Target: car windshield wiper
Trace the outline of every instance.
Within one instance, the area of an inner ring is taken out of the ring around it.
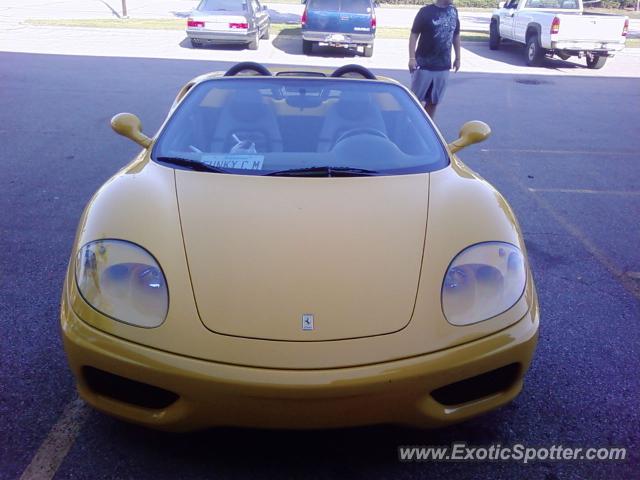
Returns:
[[[313,167],[290,169],[266,173],[265,176],[315,176],[338,177],[363,176],[374,176],[378,174],[377,171],[365,169],[348,167],[318,166],[320,167]]]
[[[177,157],[167,157],[161,156],[156,158],[156,160],[161,162],[179,166],[189,168],[196,171],[203,171],[219,173],[228,173],[228,171],[222,168],[216,167],[194,160],[185,158]]]

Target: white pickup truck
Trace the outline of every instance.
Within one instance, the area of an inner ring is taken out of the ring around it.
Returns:
[[[565,61],[572,56],[585,57],[588,68],[596,69],[603,68],[607,58],[624,49],[629,23],[627,17],[602,14],[584,14],[582,0],[509,0],[501,3],[499,9],[493,12],[490,27],[489,47],[493,50],[497,50],[502,39],[513,41],[526,45],[525,56],[527,65],[536,66],[541,64],[545,56],[557,55]]]

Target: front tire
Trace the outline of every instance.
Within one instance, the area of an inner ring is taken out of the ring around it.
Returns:
[[[303,39],[302,44],[302,50],[305,55],[310,55],[312,52],[313,42],[306,40]]]
[[[490,25],[489,40],[489,46],[490,50],[498,50],[500,45],[501,37],[500,39],[498,24],[496,21],[492,21]]]
[[[587,68],[592,69],[601,69],[605,64],[607,60],[607,56],[602,56],[595,54],[588,54],[586,57]]]
[[[372,57],[373,53],[373,44],[368,44],[370,45],[365,45],[363,49],[363,55],[368,58]]]
[[[526,62],[528,66],[539,66],[541,65],[545,55],[545,50],[541,47],[538,35],[533,33],[527,40],[525,54]]]

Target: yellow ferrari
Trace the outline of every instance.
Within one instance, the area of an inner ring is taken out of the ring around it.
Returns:
[[[378,78],[362,67],[349,65],[332,72],[271,72],[258,63],[242,63],[223,73],[206,74],[189,81],[180,91],[163,126],[153,138],[146,136],[134,114],[118,114],[111,120],[114,130],[144,147],[140,154],[99,189],[81,216],[62,296],[61,323],[65,349],[81,396],[92,406],[115,417],[154,428],[184,431],[220,425],[276,428],[319,428],[390,423],[432,428],[468,419],[510,402],[520,391],[537,342],[540,311],[522,236],[513,212],[501,194],[461,162],[455,153],[465,146],[484,140],[491,131],[482,121],[465,123],[458,139],[447,145],[410,90],[393,80]]]

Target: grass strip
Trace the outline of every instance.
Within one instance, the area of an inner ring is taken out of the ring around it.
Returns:
[[[24,22],[29,25],[42,26],[119,29],[167,30],[184,30],[187,21],[183,19],[29,19]],[[395,39],[409,39],[409,28],[391,27],[378,27],[376,34],[376,38]],[[301,29],[298,24],[291,24],[273,23],[270,29],[271,34],[287,36],[301,36]],[[460,38],[464,41],[487,41],[488,35],[482,32],[469,32],[463,31]]]
[[[70,27],[89,28],[122,29],[167,30],[185,30],[186,19],[137,19],[28,19],[24,22],[29,25],[38,26]],[[378,27],[375,38],[396,39],[409,39],[409,28],[393,27]],[[297,24],[272,23],[270,31],[272,35],[280,34],[284,36],[301,36],[301,27]],[[488,41],[488,34],[483,32],[461,31],[461,40],[468,42],[483,42]],[[628,38],[625,45],[629,48],[640,48],[640,38]]]

